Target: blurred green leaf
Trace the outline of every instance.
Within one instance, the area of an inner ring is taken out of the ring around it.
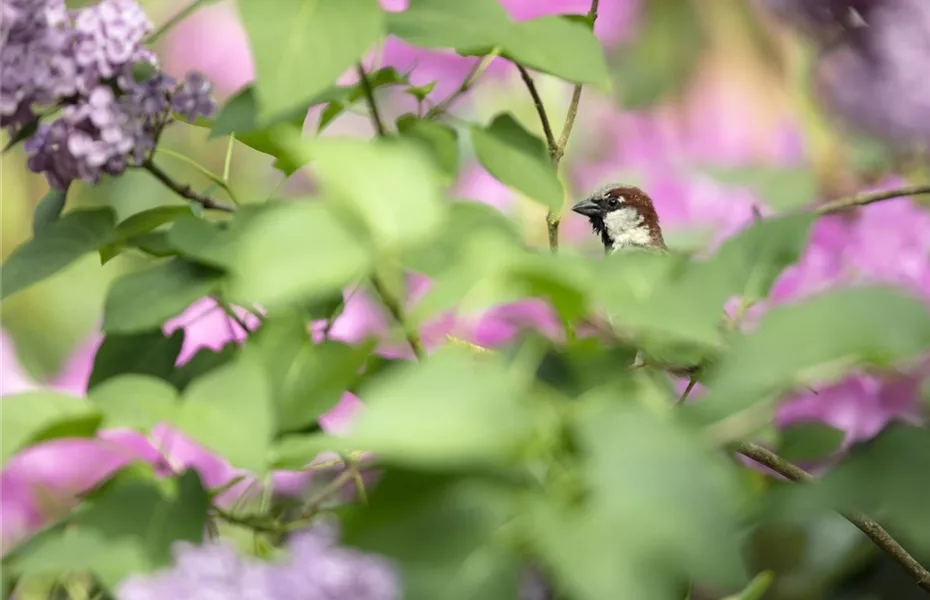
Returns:
[[[270,467],[277,469],[299,470],[305,468],[320,453],[332,450],[332,443],[330,437],[318,432],[307,435],[286,435],[276,442],[270,451]]]
[[[106,334],[95,355],[93,367],[88,383],[88,390],[92,390],[100,384],[116,376],[127,374],[148,375],[167,380],[172,371],[183,344],[185,333],[183,328],[178,329],[170,335],[164,335],[160,329],[128,334]]]
[[[296,431],[314,422],[322,415],[334,408],[357,375],[372,347],[371,343],[352,346],[340,342],[326,341],[316,344],[311,341],[307,324],[299,314],[267,316],[261,329],[250,337],[246,346],[246,353],[254,352],[257,359],[263,363],[271,382],[278,415],[278,432]]]
[[[261,115],[270,116],[292,109],[304,99],[329,88],[343,72],[360,60],[364,54],[384,33],[383,14],[376,0],[239,0],[238,4],[249,39],[257,71],[256,89]]]
[[[533,431],[533,414],[523,392],[514,375],[490,358],[476,359],[465,350],[445,348],[436,352],[422,365],[412,364],[396,368],[370,380],[359,394],[366,402],[366,410],[355,420],[352,431],[335,442],[347,450],[363,448],[377,454],[384,462],[436,468],[467,464],[501,462],[513,458]]]
[[[736,594],[725,597],[721,600],[762,600],[774,581],[774,577],[773,573],[768,571],[757,574],[750,583],[743,590]]]
[[[234,257],[231,264],[233,277],[231,296],[257,302],[268,308],[286,303],[324,298],[365,276],[370,271],[372,259],[362,241],[335,217],[331,207],[319,202],[294,202],[280,205],[259,215],[242,233],[237,240]]]
[[[176,390],[169,382],[147,375],[129,374],[112,378],[93,389],[88,396],[89,401],[100,409],[104,416],[103,426],[110,428],[126,427],[143,431],[147,431],[159,423],[171,423],[176,416],[180,405],[180,401]]]
[[[740,490],[732,468],[723,457],[704,445],[696,434],[670,418],[619,398],[598,395],[586,403],[577,425],[577,435],[584,460],[582,473],[587,494],[581,504],[564,505],[551,498],[541,502],[534,513],[535,531],[544,557],[572,596],[581,599],[674,597],[680,583],[690,578],[720,585],[738,585],[745,581],[741,566],[738,512]]]
[[[564,198],[564,191],[548,156],[546,144],[521,126],[511,114],[504,113],[495,117],[487,128],[481,128],[475,125],[471,126],[471,135],[477,157],[482,166],[497,179],[534,200],[553,210],[559,210],[562,206]]]
[[[456,131],[444,123],[419,119],[411,114],[405,114],[397,119],[396,124],[399,134],[419,146],[435,164],[437,170],[446,176],[449,181],[455,179],[458,173],[459,161],[458,135]]]
[[[410,600],[433,600],[438,598],[453,600],[511,600],[516,597],[524,566],[510,549],[504,528],[510,516],[511,495],[506,490],[476,479],[458,478],[445,474],[432,475],[389,469],[371,495],[369,506],[347,516],[343,526],[343,538],[347,544],[389,557],[398,563],[404,583],[404,597]]]
[[[366,92],[363,84],[359,82],[352,86],[348,86],[346,93],[342,96],[331,100],[321,113],[317,131],[318,135],[322,131],[349,107],[365,98]],[[373,91],[383,87],[406,84],[408,81],[406,76],[396,71],[395,67],[384,67],[376,71],[367,74],[368,83]]]
[[[504,55],[527,67],[554,75],[566,81],[583,84],[588,83],[607,89],[609,82],[607,67],[601,44],[588,26],[560,16],[545,16],[515,23],[506,38],[497,42],[505,49]]]
[[[37,205],[34,213],[33,222],[33,235],[37,236],[45,229],[59,219],[65,205],[67,194],[67,190],[59,190],[55,188],[50,188]]]
[[[816,215],[800,214],[766,219],[747,228],[725,241],[707,265],[715,273],[711,274],[704,269],[698,271],[699,275],[705,282],[705,286],[714,284],[722,279],[730,279],[732,283],[720,287],[718,296],[721,308],[724,301],[734,295],[741,296],[744,301],[753,303],[766,298],[775,282],[785,269],[799,261],[805,249]]]
[[[145,331],[159,326],[167,320],[179,314],[196,300],[214,293],[222,278],[222,272],[180,259],[173,259],[141,271],[121,276],[112,283],[107,295],[104,308],[103,330],[108,333],[132,333]]]
[[[429,160],[412,144],[397,139],[372,141],[341,137],[331,137],[312,140],[294,140],[297,151],[306,153],[313,159],[314,169],[330,199],[346,206],[366,224],[376,246],[383,251],[395,250],[432,239],[446,214],[438,174]]]
[[[267,468],[268,452],[275,429],[275,419],[271,384],[263,369],[253,361],[241,357],[220,367],[197,379],[187,388],[177,422],[178,428],[205,447],[221,455],[234,466],[246,469],[257,476],[263,474]]]
[[[900,361],[919,356],[930,344],[930,312],[922,301],[893,288],[864,286],[829,291],[797,303],[773,308],[765,314],[753,332],[734,339],[728,352],[707,375],[706,383],[711,393],[701,402],[685,408],[708,420],[718,420],[767,398],[774,402],[779,392],[818,382],[831,381],[858,365],[891,366]],[[731,434],[737,438],[748,432],[740,431]],[[883,319],[875,319],[874,314],[883,314]]]
[[[120,253],[126,246],[133,245],[137,246],[146,244],[146,238],[141,237],[177,219],[192,215],[190,205],[162,205],[136,213],[116,225],[116,239],[111,243],[100,249],[101,263],[105,264]]]
[[[494,47],[512,31],[511,23],[506,13],[497,0],[471,0],[467,3],[456,0],[410,0],[406,11],[386,14],[387,32],[415,45],[428,48],[463,48]]]
[[[787,460],[795,463],[825,458],[839,449],[844,439],[844,432],[822,423],[821,422],[797,422],[781,429],[779,433],[779,447],[778,454]]]
[[[418,86],[410,86],[404,90],[404,92],[416,98],[418,102],[423,102],[435,88],[437,81],[432,81],[424,85]]]
[[[187,216],[176,221],[167,234],[167,240],[168,244],[186,258],[208,266],[223,270],[229,266],[232,241],[228,228],[193,216]]]
[[[237,342],[229,342],[217,351],[210,348],[201,348],[183,364],[175,368],[167,378],[182,393],[194,380],[211,371],[226,364],[236,356],[239,350]]]
[[[652,105],[683,88],[693,71],[701,54],[705,37],[701,27],[701,18],[695,3],[690,0],[647,0],[642,8],[639,26],[633,39],[616,50],[610,66],[618,83],[615,87],[620,103],[628,109],[644,108]]]
[[[75,397],[48,391],[30,391],[3,397],[0,415],[0,423],[2,427],[0,438],[0,458],[3,464],[18,451],[39,441],[63,437],[84,437],[94,435],[103,417],[97,409],[80,399]]]
[[[760,198],[764,204],[776,212],[784,212],[810,205],[818,196],[818,186],[816,174],[810,167],[793,167],[791,168],[754,165],[735,167],[704,167],[700,171],[727,185],[748,188]]]
[[[7,258],[0,269],[0,298],[4,299],[60,271],[86,254],[104,247],[115,238],[115,215],[110,207],[86,210],[76,210],[62,216],[42,229],[41,234],[17,247]]]

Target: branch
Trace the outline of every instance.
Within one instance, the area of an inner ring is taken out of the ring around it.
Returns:
[[[190,185],[180,183],[174,180],[150,159],[144,162],[140,167],[150,173],[164,185],[181,197],[200,205],[205,209],[209,209],[231,213],[236,211],[235,207],[221,203],[208,196],[202,195],[194,192]]]
[[[860,206],[864,206],[886,200],[910,196],[930,194],[930,185],[919,185],[914,186],[885,191],[857,194],[852,196],[831,201],[819,206],[814,209],[815,214],[822,215],[834,214],[852,208]]]
[[[374,275],[371,279],[372,285],[379,297],[394,319],[404,330],[406,339],[417,359],[421,361],[426,357],[426,353],[419,335],[417,331],[408,327],[406,321],[403,309],[398,300],[392,296],[378,276]]]
[[[378,136],[382,137],[386,136],[386,130],[378,110],[374,97],[374,92],[363,65],[359,62],[357,66],[357,71],[364,95],[369,106],[372,123]]]
[[[860,512],[852,510],[844,510],[839,513],[858,528],[880,548],[898,562],[914,579],[921,589],[930,592],[930,572],[914,558],[885,530],[876,522]],[[813,483],[817,480],[806,471],[765,448],[753,443],[742,442],[735,445],[735,451],[765,466],[792,481],[803,483]]]
[[[546,137],[550,159],[554,168],[557,172],[577,116],[583,85],[579,83],[575,85],[560,137],[557,142],[555,138],[544,106],[534,82],[525,68],[521,65],[517,64],[521,77],[532,97]],[[552,252],[557,252],[559,243],[559,229],[561,221],[561,216],[550,209],[546,217],[549,247]],[[592,0],[587,16],[591,23],[592,31],[597,17],[599,0]]]
[[[444,112],[456,101],[463,95],[469,91],[486,70],[492,61],[499,55],[500,49],[496,47],[492,52],[486,55],[476,62],[457,89],[446,98],[434,106],[426,113],[425,118],[430,119],[437,117]]]

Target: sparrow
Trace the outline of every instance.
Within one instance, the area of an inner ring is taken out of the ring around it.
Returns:
[[[571,210],[588,218],[596,235],[600,237],[606,255],[628,250],[638,250],[668,255],[669,251],[663,236],[658,214],[649,195],[638,187],[614,183],[610,183],[600,187],[587,197],[573,205]],[[666,367],[673,374],[681,376],[691,376],[696,374],[700,367],[695,365],[686,367]],[[635,368],[643,366],[646,360],[640,351],[631,367]]]

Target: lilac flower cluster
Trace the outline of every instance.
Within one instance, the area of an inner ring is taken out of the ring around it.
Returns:
[[[823,47],[815,72],[817,90],[822,102],[851,127],[882,139],[905,151],[930,149],[930,81],[919,75],[930,62],[930,4],[924,0],[762,0],[762,4],[789,23],[808,34]]]
[[[210,83],[197,73],[189,73],[181,83],[157,70],[157,58],[142,45],[153,26],[135,0],[102,0],[97,4],[75,11],[67,11],[63,0],[2,0],[0,39],[0,124],[14,134],[37,120],[37,111],[62,109],[57,119],[42,122],[24,147],[29,154],[28,165],[31,171],[44,173],[51,186],[64,190],[74,179],[96,184],[102,174],[119,175],[130,165],[139,166],[152,150],[162,129],[170,120],[169,108],[191,121],[199,116],[209,116],[217,109]],[[147,65],[152,74],[147,77],[137,75]]]
[[[174,546],[175,563],[172,568],[152,575],[130,577],[122,583],[116,594],[117,600],[163,600],[169,598],[224,600],[394,600],[401,597],[400,581],[396,573],[384,559],[337,545],[335,529],[317,526],[293,535],[288,544],[289,558],[282,562],[268,562],[252,559],[243,559],[232,546],[224,543],[214,543],[196,546],[181,541]]]

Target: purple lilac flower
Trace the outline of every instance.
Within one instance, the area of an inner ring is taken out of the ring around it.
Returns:
[[[144,38],[152,31],[152,25],[142,9],[135,0],[102,0],[99,4],[77,11],[74,21],[74,43],[73,48],[74,60],[81,69],[97,73],[100,77],[109,78],[116,76],[126,64],[137,62]]]
[[[784,21],[805,32],[819,36],[825,40],[829,40],[829,35],[844,31],[848,31],[860,26],[867,20],[870,9],[884,0],[758,0],[760,5]]]
[[[196,72],[189,72],[174,93],[171,103],[172,110],[182,115],[189,121],[195,120],[198,116],[209,117],[216,109],[216,102],[212,95],[212,87],[209,81],[202,75]]]
[[[289,557],[283,562],[265,562],[241,557],[231,545],[221,542],[197,546],[178,541],[173,550],[175,562],[172,568],[150,575],[133,576],[123,582],[117,592],[117,600],[150,600],[166,598],[177,598],[223,600],[302,600],[309,599],[332,600],[392,600],[400,597],[400,579],[385,559],[338,546],[335,531],[325,527],[315,526],[308,530],[295,534],[288,543]]]

